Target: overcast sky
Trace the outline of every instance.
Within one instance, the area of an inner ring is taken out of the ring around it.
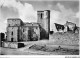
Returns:
[[[40,10],[50,10],[51,11],[50,14],[50,30],[55,30],[55,28],[54,23],[65,24],[67,20],[68,21],[78,24],[76,25],[79,25],[79,17],[78,19],[79,15],[79,1],[78,0],[74,1],[69,1],[65,0],[67,1],[63,1],[59,0],[61,1],[57,0],[59,1],[49,0],[51,1],[47,0],[34,0],[36,1],[32,0],[0,0],[0,32],[5,32],[6,31],[7,19],[10,18],[20,18],[25,22],[37,22],[37,11]]]

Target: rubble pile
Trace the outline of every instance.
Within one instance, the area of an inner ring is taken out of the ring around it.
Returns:
[[[41,45],[35,44],[30,47],[28,48],[31,49],[38,50],[42,51],[51,52],[55,50],[55,48],[50,47],[44,44],[45,45]]]
[[[77,33],[72,33],[68,32],[64,33],[56,32],[58,33],[53,33],[55,34],[51,35],[50,41],[51,40],[53,39],[54,41],[55,39],[54,44],[56,44],[69,45],[79,45],[79,34]]]
[[[35,44],[31,46],[30,45],[29,49],[33,49],[34,50],[47,52],[53,52],[51,53],[55,52],[59,53],[60,51],[60,54],[64,54],[68,53],[72,55],[72,54],[75,55],[80,53],[77,51],[80,51],[76,49],[72,49],[62,48],[56,47],[56,48],[46,45],[41,45]]]

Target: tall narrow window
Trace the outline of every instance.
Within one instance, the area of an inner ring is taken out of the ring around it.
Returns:
[[[41,12],[41,20],[43,16],[43,15]]]
[[[23,31],[24,33],[24,28]]]
[[[12,34],[13,36],[13,31]]]

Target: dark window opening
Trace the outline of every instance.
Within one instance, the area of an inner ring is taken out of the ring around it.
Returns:
[[[24,33],[24,28],[23,31]]]
[[[53,34],[54,32],[55,31],[50,31],[50,34]]]
[[[36,28],[37,30],[37,27]]]
[[[17,24],[14,25],[17,26]]]
[[[10,24],[9,25],[10,27]]]
[[[13,36],[13,31],[12,34]]]
[[[43,15],[41,12],[41,20],[43,16]]]
[[[11,42],[13,42],[13,39],[15,38],[11,38]]]

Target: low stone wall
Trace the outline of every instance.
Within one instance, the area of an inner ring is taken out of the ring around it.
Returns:
[[[11,48],[17,48],[24,47],[24,43],[12,42],[2,42],[2,47]]]

